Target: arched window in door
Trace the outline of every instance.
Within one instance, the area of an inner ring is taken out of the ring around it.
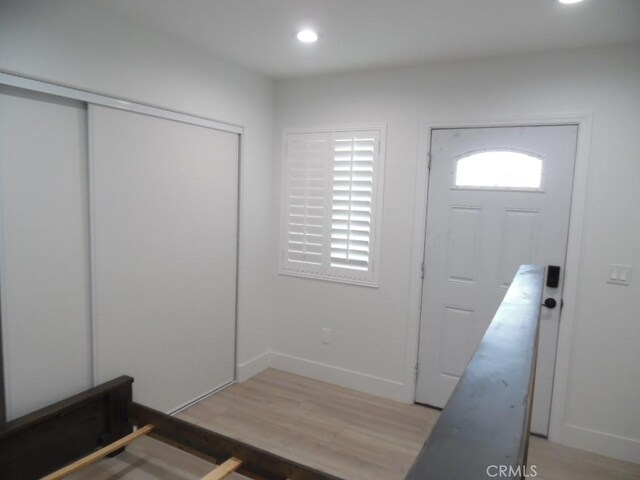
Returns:
[[[456,163],[455,176],[455,187],[462,188],[498,189],[540,190],[542,186],[543,170],[543,163],[542,159],[521,152],[506,150],[494,150],[474,153],[459,158]]]

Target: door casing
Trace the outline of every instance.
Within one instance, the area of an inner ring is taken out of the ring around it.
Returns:
[[[405,383],[407,387],[407,400],[411,402],[415,401],[417,378],[418,352],[423,279],[421,270],[425,254],[425,242],[429,173],[428,166],[431,147],[431,132],[436,129],[568,125],[578,125],[578,135],[570,214],[563,299],[564,303],[560,319],[549,431],[549,439],[556,442],[561,442],[565,412],[577,294],[581,265],[581,235],[584,227],[585,207],[586,202],[592,125],[592,113],[582,114],[554,114],[524,118],[492,118],[465,120],[461,119],[425,121],[420,131],[418,159],[416,170],[415,199],[410,301],[410,306],[406,358]]]

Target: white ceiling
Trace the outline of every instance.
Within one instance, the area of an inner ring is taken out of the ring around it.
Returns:
[[[437,61],[569,48],[640,42],[640,0],[587,0],[577,5],[561,5],[555,0],[111,0],[100,5],[180,38],[192,45],[250,68],[277,78]],[[295,32],[302,27],[315,27],[321,36],[316,45],[304,45],[295,40]]]

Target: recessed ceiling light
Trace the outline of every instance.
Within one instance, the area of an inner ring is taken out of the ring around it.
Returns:
[[[584,0],[559,0],[560,3],[565,4],[574,4],[582,2]]]
[[[318,34],[314,31],[310,29],[306,29],[299,31],[296,36],[299,41],[305,43],[315,43],[318,39]]]

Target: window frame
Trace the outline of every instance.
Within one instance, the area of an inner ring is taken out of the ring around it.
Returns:
[[[375,288],[379,288],[379,281],[384,183],[386,163],[386,135],[387,125],[382,123],[300,128],[283,128],[281,154],[279,165],[280,169],[280,198],[279,211],[280,215],[279,234],[279,274]],[[369,239],[369,271],[363,272],[347,268],[331,266],[331,232],[333,185],[334,145],[334,137],[346,134],[364,133],[362,132],[375,132],[378,138],[377,156],[374,160],[372,179],[371,208],[371,225]],[[321,266],[313,265],[308,268],[287,259],[289,215],[288,187],[289,158],[287,149],[290,135],[326,135],[329,143],[326,171],[328,180],[325,186],[325,203],[326,221],[324,227],[323,262]]]

